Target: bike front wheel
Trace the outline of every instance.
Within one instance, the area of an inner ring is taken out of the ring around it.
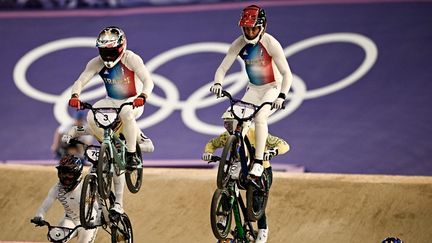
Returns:
[[[120,217],[117,223],[112,226],[111,229],[111,242],[114,243],[133,243],[133,234],[132,225],[127,215],[125,213],[120,216]]]
[[[131,193],[137,193],[140,189],[142,184],[143,176],[142,157],[141,150],[137,143],[136,149],[136,153],[138,157],[141,162],[141,164],[138,168],[131,170],[133,171],[126,170],[125,176],[126,182],[126,184],[128,188]]]
[[[269,193],[269,175],[265,170],[261,177],[257,178],[254,182],[250,182],[248,186],[246,194],[247,202],[247,207],[248,219],[251,221],[256,221],[260,219],[264,215],[268,199]]]
[[[94,226],[95,218],[97,217],[97,213],[96,209],[95,204],[97,200],[97,187],[96,176],[92,174],[87,174],[84,179],[81,192],[80,203],[80,222],[82,226],[86,229],[90,228]]]
[[[228,191],[224,189],[216,189],[213,195],[211,206],[210,217],[212,230],[214,235],[217,239],[222,240],[227,238],[230,232],[231,228],[232,216],[231,197]]]
[[[234,161],[239,158],[237,150],[238,139],[235,135],[231,135],[228,139],[224,147],[219,164],[218,168],[217,179],[217,185],[218,189],[225,189],[230,178],[230,168]]]
[[[102,144],[101,148],[100,149],[99,157],[97,167],[97,172],[98,190],[100,195],[102,199],[107,199],[109,196],[111,190],[112,180],[112,166],[113,166],[109,148],[107,144]]]

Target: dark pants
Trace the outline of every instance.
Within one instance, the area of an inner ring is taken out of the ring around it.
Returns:
[[[259,219],[257,223],[258,227],[258,229],[266,229],[267,227],[266,215],[265,212],[264,212],[263,216]],[[268,177],[269,189],[269,191],[272,184],[273,178],[272,168],[270,166],[268,169],[267,167],[263,173],[267,173]]]

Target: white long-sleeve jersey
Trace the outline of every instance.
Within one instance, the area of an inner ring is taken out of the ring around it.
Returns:
[[[287,94],[292,83],[292,74],[284,53],[283,49],[279,42],[274,37],[267,33],[264,33],[260,41],[255,45],[246,43],[243,36],[238,37],[231,45],[225,57],[215,73],[214,82],[222,84],[222,82],[227,72],[237,57],[240,56],[243,60],[245,64],[248,77],[251,84],[259,86],[274,82],[281,82],[281,93]]]
[[[78,225],[80,221],[79,212],[80,199],[83,180],[81,180],[76,187],[72,190],[68,192],[65,189],[60,183],[55,184],[49,191],[47,196],[37,211],[36,216],[44,218],[45,214],[51,207],[54,201],[57,200],[62,204],[65,212],[65,217],[71,219]]]
[[[137,94],[136,80],[140,80],[143,84],[141,93],[144,93],[148,97],[149,97],[154,87],[154,85],[149,72],[145,66],[143,61],[140,56],[129,50],[126,50],[121,59],[113,68],[106,68],[100,56],[98,56],[89,61],[84,70],[74,84],[72,88],[72,94],[80,94],[82,90],[85,86],[95,75],[99,75],[103,79],[108,96],[112,98],[120,100],[138,95]]]

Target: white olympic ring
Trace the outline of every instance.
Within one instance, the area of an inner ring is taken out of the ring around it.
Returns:
[[[162,89],[166,97],[166,99],[154,94],[148,99],[149,104],[160,107],[159,110],[144,118],[137,121],[139,128],[147,128],[159,123],[171,115],[174,110],[181,110],[181,117],[186,126],[197,132],[211,135],[218,134],[225,129],[221,126],[208,124],[200,120],[196,114],[197,109],[206,108],[226,100],[216,99],[209,91],[212,80],[196,90],[184,101],[180,100],[180,94],[174,83],[165,77],[155,72],[157,68],[170,61],[179,57],[196,53],[213,52],[225,54],[230,45],[226,43],[210,42],[204,42],[185,45],[171,49],[158,55],[146,63],[156,86]],[[355,33],[333,33],[313,37],[300,41],[289,46],[284,49],[285,56],[288,57],[308,48],[318,45],[337,42],[346,42],[360,46],[365,51],[365,57],[362,63],[356,70],[346,77],[329,85],[311,90],[307,90],[305,82],[299,77],[293,74],[292,92],[286,97],[290,100],[285,109],[273,114],[269,119],[269,124],[279,121],[289,115],[297,109],[305,99],[317,98],[340,90],[357,81],[371,69],[377,58],[378,51],[373,41],[366,37]],[[13,74],[15,84],[24,94],[37,100],[48,103],[54,103],[54,115],[59,123],[68,123],[72,120],[67,111],[67,100],[70,94],[71,86],[59,95],[49,94],[36,89],[30,85],[26,77],[27,70],[32,63],[43,56],[62,49],[81,47],[94,47],[95,38],[68,38],[50,42],[36,48],[27,53],[19,60],[15,66]],[[241,68],[239,72],[228,74],[224,80],[224,85],[230,93],[235,94],[244,89],[248,82],[243,61],[238,57]],[[83,100],[95,99],[106,95],[105,87],[101,86],[81,94]],[[85,89],[102,83],[100,77],[95,77]]]

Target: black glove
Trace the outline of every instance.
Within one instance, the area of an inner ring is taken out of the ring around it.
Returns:
[[[31,218],[31,223],[37,224],[35,225],[37,226],[42,226],[44,225],[44,221],[42,217],[37,216],[35,217],[32,219]]]
[[[263,160],[269,161],[270,160],[277,155],[278,155],[278,148],[271,148],[273,149],[266,150],[264,153]]]

